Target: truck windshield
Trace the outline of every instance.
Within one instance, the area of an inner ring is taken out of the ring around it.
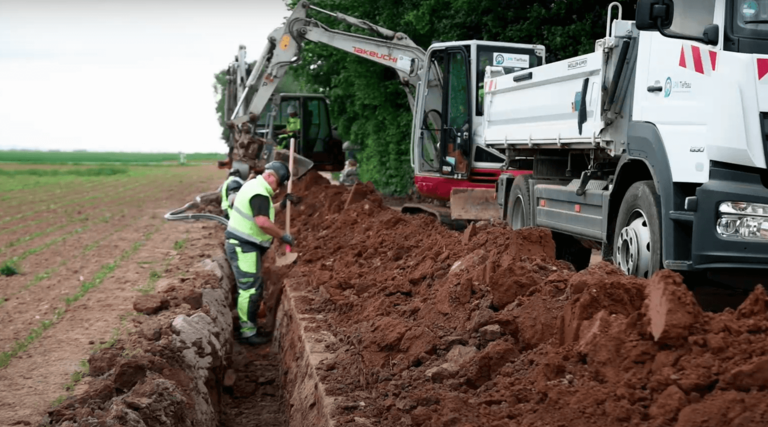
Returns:
[[[502,46],[477,46],[477,61],[476,79],[477,85],[476,92],[477,102],[476,115],[483,115],[484,85],[485,71],[487,66],[493,66],[502,67],[507,75],[508,74],[535,67],[541,65],[540,60],[532,49],[528,49],[514,48]]]
[[[763,39],[768,39],[768,0],[732,0],[734,21],[733,26],[735,35],[748,38]]]

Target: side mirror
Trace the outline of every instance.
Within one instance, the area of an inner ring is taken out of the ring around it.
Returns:
[[[705,27],[703,37],[706,44],[715,46],[719,44],[719,26],[716,24],[712,24]]]
[[[642,31],[659,31],[659,20],[661,20],[661,29],[665,30],[670,28],[672,24],[674,15],[674,4],[672,0],[639,0],[637,5],[636,16],[636,27]]]

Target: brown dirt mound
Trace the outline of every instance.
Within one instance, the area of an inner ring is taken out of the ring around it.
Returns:
[[[321,365],[326,392],[342,401],[365,402],[365,406],[340,404],[336,417],[341,423],[362,419],[381,421],[375,425],[550,426],[628,425],[679,426],[758,425],[768,423],[768,297],[761,287],[738,309],[719,314],[703,313],[678,275],[664,270],[648,281],[626,276],[605,262],[577,274],[569,264],[554,260],[554,244],[548,231],[536,229],[515,231],[503,226],[482,224],[466,236],[447,230],[428,217],[406,217],[386,207],[370,185],[350,190],[311,177],[294,191],[304,198],[293,219],[300,254],[298,264],[279,273],[313,296],[298,302],[307,315],[323,315],[326,330],[337,340],[325,346],[334,355]]]

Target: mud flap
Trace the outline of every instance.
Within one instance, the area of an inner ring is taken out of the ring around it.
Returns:
[[[450,205],[450,215],[453,220],[501,220],[501,209],[497,202],[495,189],[479,189],[455,188],[451,190]]]

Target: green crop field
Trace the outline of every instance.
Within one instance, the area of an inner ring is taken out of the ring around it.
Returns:
[[[8,151],[0,151],[0,163],[48,164],[147,164],[170,163],[178,164],[180,157],[178,153],[134,153],[112,152],[59,152],[37,151],[21,151],[12,150]],[[216,161],[226,159],[226,153],[187,153],[186,158],[187,163],[212,163]]]

